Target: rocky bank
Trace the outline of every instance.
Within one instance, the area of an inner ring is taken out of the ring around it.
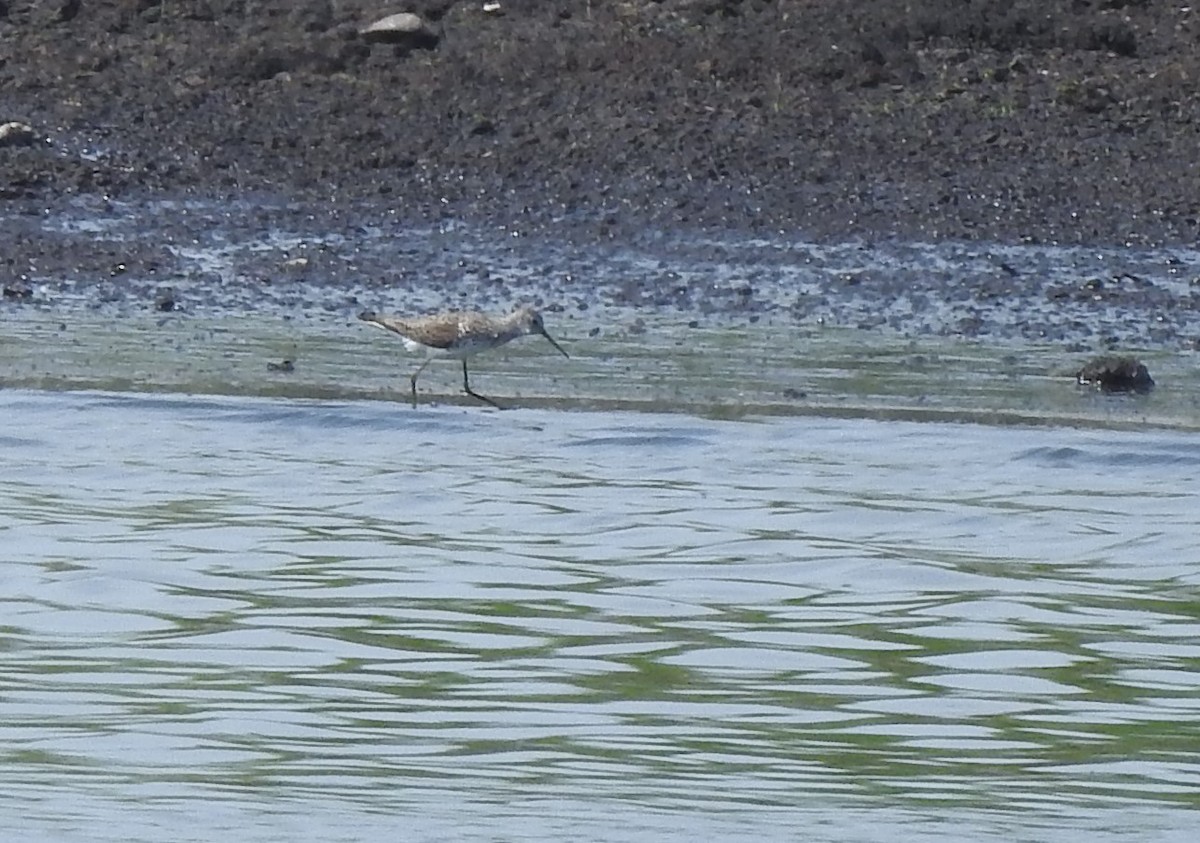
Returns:
[[[537,226],[579,224],[610,236],[647,227],[798,233],[812,238],[852,236],[1079,243],[1196,244],[1200,231],[1200,9],[1156,0],[855,0],[495,0],[433,0],[392,3],[369,0],[5,0],[0,3],[0,120],[30,125],[37,142],[0,147],[0,197],[38,203],[76,194],[111,196],[287,197],[320,208],[341,203],[384,201],[414,219],[443,215]],[[419,37],[391,39],[362,31],[373,21],[403,11],[422,16]]]

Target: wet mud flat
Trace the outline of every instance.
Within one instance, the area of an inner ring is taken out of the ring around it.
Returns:
[[[43,246],[47,261],[11,285],[0,303],[0,387],[177,392],[409,403],[409,377],[421,361],[394,338],[365,328],[356,316],[364,309],[415,314],[450,308],[506,309],[519,302],[536,304],[572,357],[566,361],[520,341],[472,363],[473,387],[505,407],[661,411],[725,418],[776,415],[1195,429],[1200,423],[1193,358],[1200,322],[1193,301],[1200,258],[1193,250],[849,241],[825,243],[647,232],[619,243],[450,220],[414,227],[384,203],[357,203],[316,217],[305,203],[166,201],[134,203],[85,197],[62,203],[54,212],[9,202],[4,229]],[[1111,350],[1138,353],[1158,384],[1152,395],[1106,396],[1075,384],[1074,373],[1097,353]],[[456,364],[435,362],[422,377],[421,404],[467,403]]]
[[[1119,2],[840,4],[674,0],[613,4],[414,2],[425,35],[419,43],[368,38],[362,28],[391,10],[361,0],[124,2],[0,3],[0,118],[30,127],[0,151],[0,310],[17,314],[155,315],[159,331],[179,331],[192,316],[237,315],[346,325],[361,308],[421,312],[450,307],[499,309],[530,301],[575,337],[635,339],[649,331],[765,326],[796,329],[852,328],[886,336],[1050,345],[1064,353],[1058,372],[1099,351],[1191,352],[1200,338],[1199,198],[1195,160],[1197,20],[1187,7]]]
[[[191,315],[254,314],[273,319],[341,319],[351,323],[363,308],[418,313],[453,308],[501,310],[526,301],[545,310],[551,322],[569,320],[588,337],[636,333],[663,321],[686,328],[757,325],[852,328],[909,338],[944,337],[995,342],[1056,344],[1069,354],[1126,349],[1193,351],[1200,340],[1200,251],[1187,247],[1069,246],[957,242],[925,243],[857,238],[836,242],[739,234],[645,230],[620,240],[597,240],[567,222],[557,229],[476,223],[450,217],[415,224],[391,204],[377,201],[322,205],[257,197],[235,202],[156,200],[137,202],[79,196],[55,204],[11,200],[0,209],[1,228],[17,253],[38,256],[6,279],[1,308],[68,313],[81,309],[114,316],[159,312],[169,324]]]

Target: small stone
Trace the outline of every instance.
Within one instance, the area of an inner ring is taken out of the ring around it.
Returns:
[[[81,6],[81,0],[60,0],[59,7],[57,13],[57,20],[60,22],[68,22],[74,19],[79,13]]]
[[[390,15],[374,22],[360,30],[360,35],[369,42],[394,44],[417,49],[431,49],[436,46],[439,40],[438,34],[430,29],[419,15],[407,12]]]
[[[32,127],[27,124],[15,121],[0,124],[0,148],[9,147],[29,146],[33,145],[36,139],[36,135]]]
[[[17,281],[4,284],[2,292],[4,298],[9,299],[26,300],[31,298],[33,294],[32,290],[26,283]]]
[[[176,297],[175,292],[172,288],[167,288],[158,292],[155,298],[155,308],[162,312],[170,312],[179,308],[179,303]]]
[[[1103,392],[1133,392],[1144,394],[1152,390],[1155,384],[1145,365],[1133,357],[1110,355],[1102,355],[1088,362],[1076,374],[1077,382],[1081,385],[1093,386]]]

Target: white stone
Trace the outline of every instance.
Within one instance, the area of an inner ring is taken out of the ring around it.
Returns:
[[[0,124],[0,147],[30,146],[35,142],[36,136],[32,127],[27,124],[15,121],[11,121]]]

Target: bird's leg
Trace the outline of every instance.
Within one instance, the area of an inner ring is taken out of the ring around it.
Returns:
[[[414,409],[417,405],[417,379],[426,366],[434,359],[431,357],[425,360],[411,376],[411,384],[412,402]]]
[[[464,385],[465,392],[470,396],[489,404],[497,409],[503,409],[500,405],[488,397],[480,395],[472,390],[469,384],[468,375],[467,362],[465,358],[461,361],[463,365]]]

